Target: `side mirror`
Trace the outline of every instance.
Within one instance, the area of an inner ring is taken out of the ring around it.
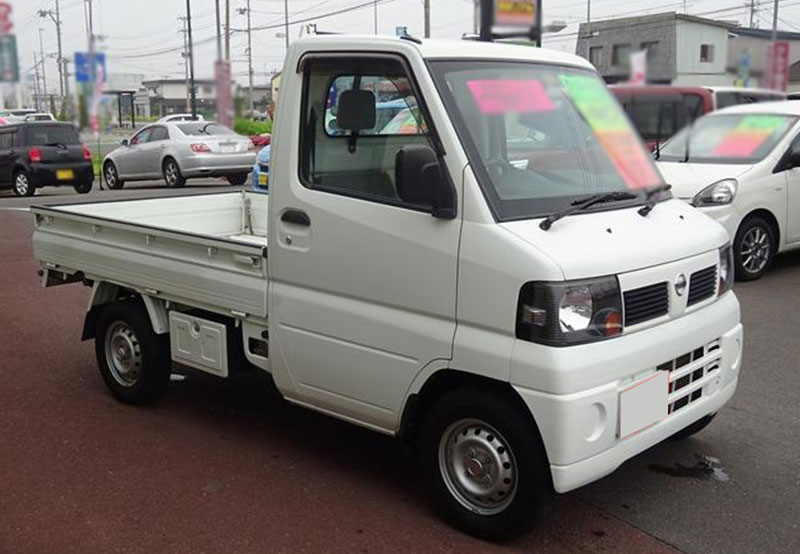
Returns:
[[[126,146],[130,145],[129,144],[128,139],[122,139],[121,141],[121,145]]]
[[[788,154],[786,162],[787,169],[797,168],[800,167],[800,150],[796,151],[792,151]]]
[[[434,218],[453,219],[457,216],[456,195],[455,189],[447,174],[443,169],[435,152],[429,145],[409,145],[403,147],[397,152],[395,162],[395,182],[398,195],[404,202],[429,207]]]

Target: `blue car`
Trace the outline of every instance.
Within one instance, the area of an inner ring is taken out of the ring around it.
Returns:
[[[261,191],[268,191],[268,176],[270,152],[270,145],[267,145],[259,151],[256,160],[252,170],[252,186],[254,190]]]

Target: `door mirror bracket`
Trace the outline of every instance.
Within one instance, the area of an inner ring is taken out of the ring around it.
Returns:
[[[402,201],[412,204],[428,207],[434,217],[445,219],[453,219],[457,216],[456,195],[454,186],[433,149],[426,145],[408,145],[403,147],[397,152],[395,160],[395,182],[398,194]]]

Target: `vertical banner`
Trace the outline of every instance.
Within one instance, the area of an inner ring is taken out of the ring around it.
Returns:
[[[632,85],[646,85],[646,72],[647,50],[642,50],[630,54],[630,67],[631,73],[629,83]]]
[[[217,121],[224,126],[231,127],[233,122],[233,102],[231,90],[231,69],[230,62],[219,58],[215,63],[215,84],[217,103],[216,102],[217,114]]]
[[[767,51],[767,58],[765,66],[764,79],[763,87],[784,92],[787,90],[789,73],[789,44],[786,42],[777,42],[768,46]]]
[[[95,71],[95,81],[93,85],[91,109],[90,108],[89,120],[90,128],[95,138],[99,138],[99,109],[103,93],[105,77],[105,68],[104,64],[99,63],[98,58],[93,58],[96,64]]]

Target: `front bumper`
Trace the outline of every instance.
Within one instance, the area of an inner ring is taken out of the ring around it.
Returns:
[[[72,186],[92,182],[94,179],[94,174],[91,162],[84,162],[44,163],[32,163],[30,169],[32,182],[35,187],[52,186]],[[73,179],[58,179],[57,172],[60,170],[72,170],[73,175]]]
[[[253,151],[225,154],[207,154],[190,156],[179,162],[182,174],[187,177],[214,176],[225,176],[235,174],[250,173],[252,167],[255,162],[257,153]]]
[[[613,380],[588,389],[563,393],[544,392],[518,384],[513,385],[534,416],[545,445],[556,491],[565,492],[587,484],[612,472],[625,461],[667,438],[700,418],[718,411],[732,397],[737,384],[742,355],[743,330],[739,320],[738,302],[732,293],[728,293],[704,309],[667,323],[613,340],[601,342],[576,349],[556,349],[552,359],[545,362],[571,368],[570,372],[589,372],[595,374],[611,367],[617,374]],[[626,438],[619,438],[619,399],[622,390],[654,373],[660,365],[692,353],[700,347],[705,348],[703,357],[690,363],[675,376],[700,367],[705,368],[702,376],[681,390],[670,394],[669,405],[699,389],[698,397],[674,410],[662,420]],[[517,366],[528,356],[516,357]],[[626,368],[622,376],[616,370]],[[719,345],[712,352],[710,345]],[[716,367],[709,371],[713,360]]]

